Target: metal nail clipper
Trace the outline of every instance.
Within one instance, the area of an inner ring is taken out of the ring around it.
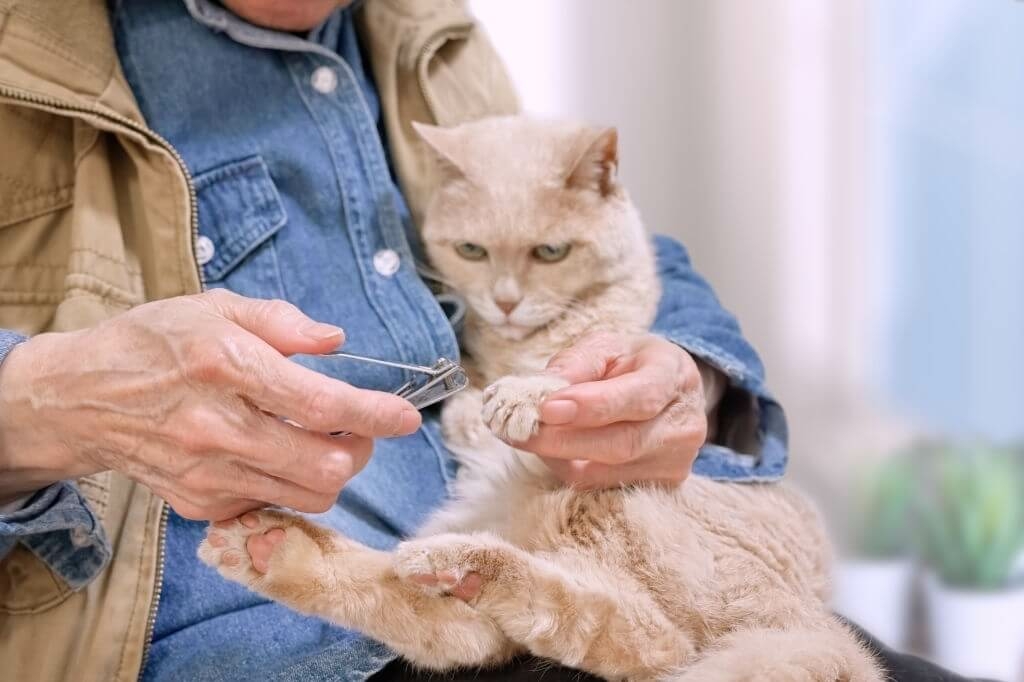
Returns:
[[[438,359],[432,367],[410,364],[357,355],[340,351],[332,351],[321,356],[352,360],[386,366],[405,370],[421,376],[416,376],[392,392],[407,400],[419,410],[426,408],[460,391],[468,386],[469,381],[465,371],[461,366],[443,357]],[[340,436],[351,435],[348,431],[330,432],[331,436]]]
[[[424,376],[411,379],[392,392],[412,403],[417,409],[423,409],[446,398],[463,389],[468,385],[468,377],[461,366],[443,357],[438,359],[432,367],[423,366],[367,357],[339,351],[323,354],[327,357],[335,357],[375,364],[406,370]]]

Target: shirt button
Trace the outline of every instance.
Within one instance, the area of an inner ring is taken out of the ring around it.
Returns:
[[[335,72],[332,68],[325,66],[320,66],[313,71],[311,78],[311,84],[314,89],[323,94],[328,94],[334,91],[337,86],[337,77]]]
[[[77,526],[70,530],[70,538],[73,546],[77,548],[87,547],[92,545],[92,540],[88,531],[81,527]]]
[[[211,239],[204,235],[200,235],[196,241],[195,249],[196,251],[196,258],[199,265],[205,265],[211,261],[215,254],[215,247]]]
[[[397,252],[391,249],[384,249],[377,252],[374,256],[373,261],[376,271],[381,275],[385,277],[391,277],[399,270],[401,262],[400,257]]]

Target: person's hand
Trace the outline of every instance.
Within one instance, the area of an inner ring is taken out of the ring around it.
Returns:
[[[563,482],[582,488],[604,487],[638,481],[657,481],[674,484],[684,481],[707,435],[704,392],[700,373],[694,359],[680,347],[658,336],[597,333],[589,335],[551,359],[546,371],[567,379],[571,385],[552,394],[541,406],[541,426],[537,435],[515,447],[538,454]]]
[[[343,342],[341,329],[312,321],[287,302],[248,299],[221,290],[145,304],[84,331],[39,335],[14,348],[0,367],[0,497],[9,497],[55,482],[112,468],[155,490],[184,518],[222,520],[270,503],[308,512],[324,511],[333,504],[341,487],[365,465],[372,451],[372,437],[407,435],[419,427],[420,415],[410,403],[392,394],[359,389],[299,366],[284,356],[296,353],[324,353]],[[289,425],[274,415],[286,416],[308,428]],[[327,433],[346,430],[350,436],[332,439]]]

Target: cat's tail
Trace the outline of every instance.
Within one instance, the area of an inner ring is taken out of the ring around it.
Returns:
[[[696,661],[678,673],[667,678],[673,682],[795,682],[879,682],[889,679],[875,659],[853,633],[835,621],[816,629],[773,630],[765,629],[740,630],[724,637]]]

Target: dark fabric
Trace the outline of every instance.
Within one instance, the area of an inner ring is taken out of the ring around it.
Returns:
[[[504,667],[492,669],[463,669],[445,673],[417,671],[400,659],[392,662],[380,672],[370,678],[371,682],[459,682],[488,682],[500,680],[543,680],[543,682],[598,682],[602,679],[574,669],[558,666],[541,659],[528,657],[517,659]]]
[[[957,675],[921,658],[911,655],[898,653],[880,643],[869,634],[855,625],[848,623],[851,629],[855,631],[874,654],[889,674],[889,679],[895,682],[967,682],[968,678]]]
[[[471,669],[454,671],[450,673],[432,673],[413,670],[408,664],[400,660],[392,663],[370,679],[375,682],[474,682],[539,680],[545,682],[589,682],[601,679],[576,670],[555,665],[537,658],[521,658],[502,668],[487,670]],[[888,672],[891,682],[968,682],[967,678],[954,674],[918,657],[892,651],[855,626],[851,626],[875,654],[881,664]]]

